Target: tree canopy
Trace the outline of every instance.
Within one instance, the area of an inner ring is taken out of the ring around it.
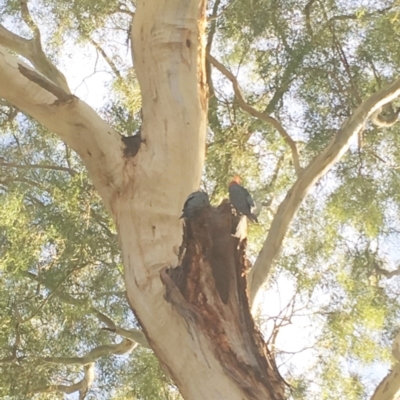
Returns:
[[[63,398],[81,381],[96,378],[86,398],[107,399],[179,399],[178,390],[155,358],[126,299],[122,265],[116,229],[80,158],[58,137],[5,100],[0,100],[0,396],[8,399]],[[206,64],[209,99],[206,157],[202,186],[216,206],[227,196],[227,185],[233,174],[239,174],[256,201],[259,224],[249,226],[248,257],[257,268],[257,258],[281,203],[310,163],[318,157],[365,99],[398,79],[399,66],[400,4],[396,1],[338,1],[215,0],[208,2]],[[400,177],[399,102],[395,100],[376,111],[355,137],[349,138],[349,151],[310,190],[288,231],[279,257],[263,277],[254,274],[258,287],[265,284],[266,295],[259,308],[258,324],[277,360],[280,373],[289,384],[288,397],[295,399],[369,398],[392,363],[391,344],[399,328],[400,256],[397,246],[400,230]],[[53,73],[53,80],[68,93],[74,90],[66,84],[80,66],[69,62],[69,58],[84,57],[95,62],[93,87],[88,83],[88,93],[101,82],[106,96],[96,110],[119,134],[129,137],[141,131],[141,97],[130,46],[131,24],[135,24],[136,1],[7,1],[0,4],[0,43],[48,77],[53,64],[67,77]],[[47,57],[47,64],[22,46],[34,43]],[[296,335],[308,335],[303,348],[295,347]]]

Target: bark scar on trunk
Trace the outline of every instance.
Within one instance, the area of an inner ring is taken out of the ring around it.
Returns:
[[[141,138],[141,137],[140,130],[137,134],[130,136],[121,136],[121,139],[125,146],[123,151],[124,157],[128,158],[132,158],[135,157],[139,150],[142,143],[145,143],[145,140]]]
[[[230,202],[225,200],[216,208],[206,207],[193,219],[186,219],[184,227],[183,242],[180,248],[180,265],[174,268],[165,268],[159,276],[166,288],[166,300],[170,302],[188,325],[190,330],[194,328],[209,338],[214,354],[233,381],[240,386],[247,399],[284,399],[285,384],[279,373],[273,356],[256,328],[250,312],[246,289],[247,285],[246,278],[249,263],[246,257],[246,247],[247,241],[245,233],[235,237],[241,219],[233,214]]]

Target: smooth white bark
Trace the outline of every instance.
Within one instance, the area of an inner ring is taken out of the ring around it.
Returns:
[[[42,88],[37,84],[28,80],[19,72],[19,65],[26,65],[9,54],[5,49],[0,47],[0,96],[5,99],[25,113],[29,115],[55,133],[78,153],[87,167],[92,179],[103,198],[105,204],[109,209],[112,196],[122,187],[123,181],[122,173],[124,162],[122,156],[122,145],[119,134],[112,129],[106,122],[102,120],[92,108],[74,96],[68,103],[60,103],[55,96]]]
[[[0,24],[0,45],[15,52],[31,62],[35,69],[44,75],[50,80],[62,88],[65,92],[70,93],[70,91],[65,77],[62,73],[49,59],[44,52],[42,47],[40,30],[30,15],[28,7],[27,0],[20,1],[21,11],[21,15],[26,24],[31,30],[32,39],[26,39],[8,30]]]
[[[132,184],[121,196],[116,198],[113,206],[121,242],[128,298],[148,336],[150,344],[166,369],[174,379],[185,399],[246,399],[242,391],[225,373],[212,351],[209,340],[202,332],[193,330],[173,307],[164,300],[165,289],[160,279],[160,269],[177,265],[177,249],[182,240],[182,225],[178,218],[187,195],[198,188],[204,162],[207,98],[204,65],[204,47],[205,3],[200,1],[146,1],[138,1],[132,33],[135,67],[141,88],[143,105],[143,123],[141,131],[145,144],[132,162],[137,166],[133,169],[126,168],[126,173],[133,172]]]
[[[400,397],[400,363],[397,363],[388,374],[381,382],[375,391],[370,400],[398,400]]]

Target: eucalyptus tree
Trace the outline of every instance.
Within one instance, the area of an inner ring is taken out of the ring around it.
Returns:
[[[3,365],[8,368],[6,394],[28,396],[35,392],[54,392],[122,398],[130,393],[140,398],[173,398],[178,393],[157,367],[152,376],[154,391],[146,384],[125,390],[132,369],[110,356],[133,353],[132,363],[144,361],[148,353],[137,346],[151,348],[184,399],[270,399],[344,396],[361,399],[366,389],[360,373],[343,373],[350,362],[359,367],[375,360],[389,361],[389,341],[394,336],[398,314],[398,269],[388,270],[397,258],[389,244],[397,239],[399,206],[397,171],[398,153],[396,99],[399,95],[397,3],[366,4],[314,1],[216,1],[162,2],[150,0],[133,2],[12,2],[2,5],[3,21],[0,32],[0,90],[4,138],[2,144],[2,277],[4,314]],[[257,195],[261,225],[250,227],[250,240],[237,243],[230,230],[230,209],[225,201],[204,220],[183,225],[179,218],[186,195],[198,189],[204,171],[204,184],[217,205],[226,193],[226,185],[232,173],[240,173]],[[60,61],[71,49],[84,43],[93,47],[104,60],[114,77],[108,102],[97,112],[73,93],[63,72],[74,67]],[[275,343],[280,328],[304,308],[320,330],[314,347],[317,362],[308,375],[277,368],[276,361],[287,360]],[[295,292],[288,316],[277,318],[267,347],[250,317],[249,305],[256,314],[263,284],[285,277],[294,282]],[[399,383],[394,379],[400,367],[397,358],[392,370],[373,394],[374,398],[395,398]],[[96,366],[105,385],[96,391],[93,385]],[[233,282],[222,297],[220,281]],[[246,248],[253,265],[247,275]],[[281,374],[293,385],[287,390]],[[120,367],[123,378],[118,380],[116,368]],[[123,339],[110,344],[112,335]],[[130,65],[128,43],[132,44]],[[130,310],[126,303],[122,275]]]

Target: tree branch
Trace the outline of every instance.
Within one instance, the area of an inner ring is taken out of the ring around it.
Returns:
[[[224,66],[215,59],[211,54],[207,54],[207,60],[232,82],[233,87],[236,98],[239,105],[242,109],[251,115],[261,120],[274,126],[278,131],[290,148],[292,153],[293,164],[297,175],[301,173],[301,168],[299,160],[299,156],[297,148],[295,143],[293,140],[283,127],[278,120],[263,113],[257,110],[246,102],[243,97],[240,89],[239,84],[235,76]]]
[[[371,115],[371,122],[379,128],[384,128],[391,127],[398,122],[398,116],[400,112],[400,108],[394,109],[392,104],[390,103],[383,107],[382,107],[376,111]]]
[[[49,393],[54,391],[58,391],[67,394],[71,394],[78,391],[80,392],[79,400],[83,400],[87,393],[93,383],[95,377],[94,372],[94,363],[90,363],[84,367],[84,378],[80,381],[74,384],[70,385],[52,385],[40,388],[33,390],[33,392],[40,393]]]
[[[69,386],[63,385],[52,385],[34,390],[34,392],[45,392],[60,391],[69,394],[80,390],[80,399],[84,399],[94,380],[94,366],[97,359],[104,356],[113,355],[120,355],[129,354],[138,344],[128,339],[124,338],[119,344],[102,345],[97,347],[88,352],[84,357],[49,357],[41,358],[41,360],[50,363],[68,365],[80,365],[84,366],[85,375],[82,381]]]
[[[31,30],[33,34],[34,38],[34,40],[41,48],[41,38],[40,31],[38,27],[35,23],[31,16],[27,5],[28,1],[26,0],[22,0],[20,1],[21,9],[21,14],[22,18],[26,24]]]
[[[11,32],[5,28],[0,24],[0,45],[1,45],[31,61],[32,57],[33,57],[31,49],[32,45],[30,40],[21,37]]]
[[[138,344],[126,338],[124,338],[120,343],[114,344],[102,345],[98,346],[91,350],[85,355],[82,357],[45,357],[39,358],[47,363],[61,364],[66,365],[87,365],[94,362],[99,358],[104,356],[113,355],[122,355],[130,353]]]
[[[362,130],[371,114],[400,95],[400,79],[397,79],[394,83],[372,95],[359,106],[345,123],[325,149],[309,163],[287,194],[285,198],[279,207],[273,220],[267,237],[256,261],[248,276],[248,289],[253,312],[257,310],[256,296],[260,288],[266,281],[270,273],[271,268],[279,253],[286,233],[302,202],[316,182],[331,169],[334,164],[341,159],[349,147],[350,140]]]
[[[391,370],[385,378],[381,382],[376,389],[372,397],[371,396],[371,400],[395,400],[399,398],[400,394],[400,378],[399,380],[400,372],[400,362],[398,362]]]
[[[57,68],[46,56],[42,49],[40,41],[40,35],[33,40],[29,40],[21,37],[9,31],[0,24],[0,45],[1,45],[15,52],[30,61],[35,68],[42,74],[60,87],[66,92],[70,94],[71,92],[69,88],[65,77]]]
[[[137,343],[146,348],[151,349],[151,348],[145,336],[141,330],[137,329],[125,329],[117,326],[114,328],[103,328],[101,329],[106,330],[114,333],[120,336],[131,340]]]
[[[92,313],[96,315],[99,320],[107,325],[107,328],[101,328],[104,330],[112,332],[120,336],[138,343],[144,347],[150,349],[149,344],[145,336],[141,330],[137,329],[125,329],[117,326],[110,318],[93,307],[91,307]]]
[[[11,351],[11,355],[7,357],[0,359],[0,364],[11,364],[18,361],[18,357],[17,352],[19,347],[21,343],[21,335],[20,330],[19,328],[21,323],[23,322],[21,317],[15,304],[14,304],[13,308],[16,315],[16,319],[17,321],[15,325],[15,340],[13,345],[10,350]]]
[[[67,167],[55,166],[51,165],[29,164],[23,164],[11,163],[5,162],[0,156],[0,167],[4,167],[22,169],[47,169],[52,170],[65,171],[71,174],[72,175],[76,175],[77,171]]]
[[[400,274],[400,267],[395,270],[391,271],[387,271],[386,269],[383,269],[377,266],[375,266],[375,270],[380,274],[384,276],[389,279],[395,276],[399,276]]]
[[[143,332],[138,329],[126,329],[119,327],[106,315],[90,304],[90,300],[83,299],[77,299],[67,293],[59,291],[61,284],[57,284],[57,288],[53,285],[31,272],[25,272],[24,275],[30,279],[44,285],[47,289],[52,290],[52,294],[56,295],[62,302],[80,307],[86,307],[88,312],[96,316],[100,321],[107,325],[107,328],[101,328],[136,342],[146,348],[150,348],[149,344]]]
[[[74,100],[74,96],[70,94],[63,89],[47,79],[40,74],[35,71],[20,64],[19,65],[19,70],[21,74],[31,81],[35,83],[47,91],[51,93],[55,96],[62,102],[66,102]]]
[[[212,13],[211,17],[211,21],[208,34],[206,48],[206,54],[210,54],[214,36],[216,31],[216,19],[220,2],[220,0],[216,0],[214,4]],[[207,57],[206,59],[206,71],[207,79],[209,94],[210,99],[215,96],[215,92],[212,80],[210,61]]]
[[[122,79],[121,74],[117,67],[113,61],[106,53],[102,47],[94,40],[91,38],[89,38],[90,43],[91,43],[102,56],[104,59],[108,64],[116,76],[117,78]]]
[[[66,102],[54,101],[58,98],[52,93],[55,87],[43,87],[30,80],[34,74],[28,74],[27,70],[34,72],[0,47],[0,96],[27,114],[31,116],[55,133],[66,143],[77,152],[88,169],[90,176],[103,199],[107,208],[111,210],[110,200],[117,189],[121,187],[124,181],[123,166],[124,168],[123,149],[120,135],[101,119],[95,111],[82,101],[75,97]],[[62,97],[61,89],[68,93],[61,86],[58,95]],[[30,75],[28,79],[24,76]]]

